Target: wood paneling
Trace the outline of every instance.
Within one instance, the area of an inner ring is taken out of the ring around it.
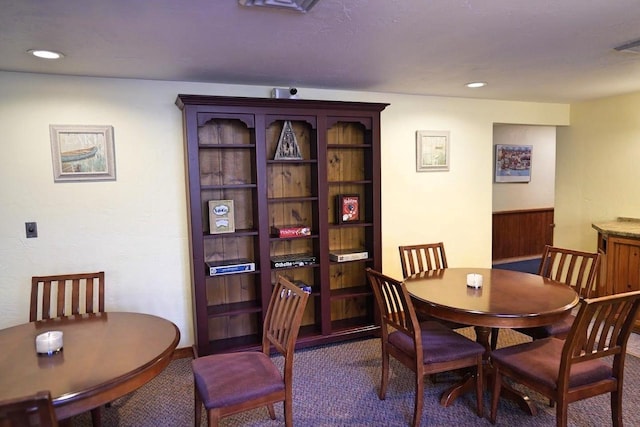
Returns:
[[[540,255],[546,244],[553,245],[554,212],[553,208],[493,212],[492,246],[492,261]]]

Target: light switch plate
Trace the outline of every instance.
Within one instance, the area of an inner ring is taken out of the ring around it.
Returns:
[[[25,223],[26,237],[29,238],[35,238],[38,236],[37,231],[37,223],[35,222],[27,222]]]

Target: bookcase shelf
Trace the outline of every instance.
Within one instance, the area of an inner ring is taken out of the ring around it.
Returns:
[[[280,274],[292,281],[311,286],[312,292],[303,317],[299,346],[308,346],[370,335],[376,331],[372,293],[366,281],[365,267],[381,270],[380,171],[380,113],[389,104],[373,103],[179,95],[176,102],[183,115],[191,255],[192,289],[195,344],[200,355],[260,347],[262,325],[273,286]],[[210,234],[209,200],[233,200],[234,231]],[[255,271],[209,277],[205,262],[210,261],[227,261],[246,258],[255,264]],[[358,195],[359,221],[337,224],[337,196]],[[339,263],[330,260],[329,252],[356,248],[368,251],[367,259]],[[306,266],[272,267],[272,258],[292,254],[311,254]],[[299,226],[310,228],[310,235],[282,237],[272,235],[272,228]],[[287,144],[291,143],[291,133],[295,142],[283,150],[281,143],[287,135]]]

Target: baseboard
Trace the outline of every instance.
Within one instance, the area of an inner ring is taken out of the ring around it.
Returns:
[[[193,354],[192,347],[186,347],[184,348],[179,348],[175,349],[172,356],[172,360],[184,358],[193,358]]]

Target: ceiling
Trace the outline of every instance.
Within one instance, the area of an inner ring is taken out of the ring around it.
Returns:
[[[544,102],[571,102],[640,91],[640,53],[618,52],[614,47],[640,38],[640,3],[636,0],[321,0],[307,13],[281,9],[247,8],[233,0],[0,0],[0,70],[85,76],[224,83],[278,87],[316,88]],[[62,61],[41,60],[27,55],[26,51],[35,48],[58,50],[66,55]],[[467,89],[463,84],[480,80],[489,83],[485,88]]]

